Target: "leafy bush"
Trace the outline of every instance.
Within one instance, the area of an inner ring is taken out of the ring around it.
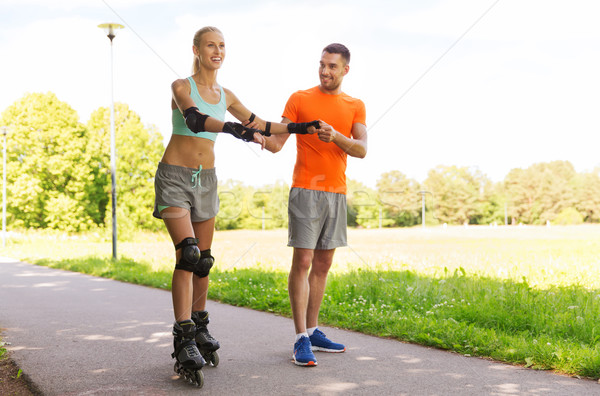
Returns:
[[[582,224],[584,221],[583,215],[578,212],[575,208],[569,207],[570,208],[563,209],[558,215],[555,219],[553,223],[559,225],[573,225]]]

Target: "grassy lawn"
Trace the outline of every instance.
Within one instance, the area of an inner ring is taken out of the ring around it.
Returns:
[[[322,323],[454,351],[468,355],[483,356],[539,369],[548,369],[596,379],[600,377],[600,276],[600,226],[572,227],[466,227],[357,230],[349,230],[349,247],[337,250],[322,308]],[[93,235],[70,237],[45,233],[14,234],[0,254],[35,263],[169,289],[173,260],[173,246],[166,234],[140,234],[136,241],[118,243],[119,261],[111,262],[111,244]],[[291,248],[286,247],[287,235],[285,230],[268,231],[222,231],[216,233],[212,249],[217,261],[211,276],[210,298],[228,303],[290,315],[287,293],[287,273],[291,257]]]

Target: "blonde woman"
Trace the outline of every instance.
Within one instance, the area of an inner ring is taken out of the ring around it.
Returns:
[[[193,73],[189,78],[175,80],[172,85],[172,116],[173,132],[157,170],[155,178],[155,205],[153,216],[163,219],[175,247],[175,267],[172,280],[172,296],[175,322],[173,327],[175,370],[197,386],[202,386],[203,376],[200,370],[209,360],[215,367],[218,363],[217,349],[221,346],[208,331],[209,316],[206,307],[209,273],[214,261],[211,250],[215,221],[219,206],[214,147],[218,132],[225,132],[245,141],[258,143],[264,148],[265,140],[263,135],[290,133],[315,133],[320,124],[316,121],[289,125],[263,121],[248,110],[232,92],[217,83],[217,74],[223,63],[226,53],[224,37],[220,30],[214,27],[204,27],[195,33],[192,47],[194,58]],[[226,111],[247,125],[224,121]],[[264,125],[264,131],[250,128]]]

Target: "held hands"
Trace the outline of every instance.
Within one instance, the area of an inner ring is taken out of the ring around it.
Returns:
[[[252,114],[248,120],[242,121],[242,124],[246,127],[259,130],[260,128],[260,124],[259,126],[258,122],[254,121],[255,117],[254,113],[252,113]]]
[[[332,126],[328,124],[321,120],[319,120],[320,124],[320,129],[317,131],[319,139],[324,142],[329,143],[334,141],[338,133]]]
[[[253,112],[249,119],[243,121],[242,124],[245,127],[260,130],[262,135],[267,137],[273,134],[281,134],[286,132],[292,134],[292,133],[299,134],[313,134],[319,131],[321,124],[319,120],[314,120],[310,122],[280,124],[273,124],[267,121],[264,128],[255,120],[256,116]]]

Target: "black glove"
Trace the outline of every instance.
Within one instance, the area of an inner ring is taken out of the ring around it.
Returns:
[[[312,126],[319,130],[320,126],[320,125],[319,121],[315,120],[307,123],[291,123],[287,124],[288,131],[291,135],[293,133],[300,134],[308,134],[308,128]]]
[[[225,122],[223,128],[223,132],[231,134],[237,138],[243,140],[247,142],[252,142],[254,139],[254,133],[263,133],[262,131],[255,129],[246,127],[239,123],[235,122]]]

